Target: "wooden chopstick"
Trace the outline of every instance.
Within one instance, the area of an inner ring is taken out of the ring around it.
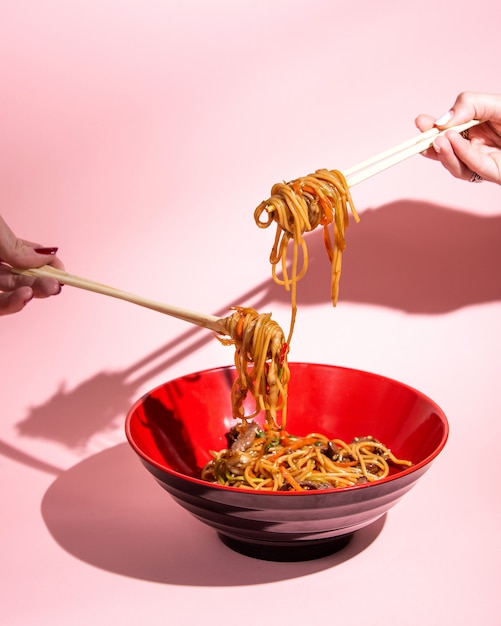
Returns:
[[[127,301],[140,306],[157,311],[216,332],[223,335],[227,334],[222,319],[215,316],[198,313],[162,303],[105,285],[58,269],[47,265],[39,268],[27,269],[11,268],[11,272],[28,276],[56,278],[60,283]]]
[[[433,128],[418,135],[394,147],[384,151],[342,172],[349,186],[351,187],[405,160],[410,157],[420,153],[429,148],[437,137],[451,130],[462,132],[480,123],[480,120],[473,120],[441,131],[437,128]]]

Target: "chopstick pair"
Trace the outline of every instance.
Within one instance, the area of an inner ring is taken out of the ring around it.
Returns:
[[[159,302],[108,286],[92,280],[68,273],[48,265],[39,268],[27,269],[11,268],[11,272],[28,276],[56,278],[60,283],[123,300],[179,319],[211,330],[219,334],[226,335],[223,319],[215,316],[198,313]],[[436,137],[447,132],[434,128],[396,146],[378,154],[343,172],[349,186],[351,187],[397,164],[410,157],[422,152],[431,146]],[[462,132],[478,124],[479,120],[473,120],[464,124],[447,129]]]
[[[438,136],[442,135],[451,130],[461,133],[480,123],[479,119],[470,121],[441,131],[435,127],[416,136],[394,147],[384,151],[342,172],[349,186],[351,187],[407,159],[424,151],[430,147]]]

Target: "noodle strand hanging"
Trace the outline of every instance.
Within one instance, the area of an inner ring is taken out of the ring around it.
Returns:
[[[292,313],[288,344],[292,336],[297,310],[297,283],[306,273],[308,266],[308,253],[304,234],[319,226],[323,227],[323,240],[331,265],[331,279],[330,294],[334,307],[338,300],[342,260],[342,254],[346,247],[345,232],[348,222],[350,209],[355,221],[359,221],[346,180],[340,171],[321,169],[312,174],[296,179],[288,183],[276,183],[271,190],[271,197],[263,202],[255,209],[254,218],[257,225],[261,228],[268,228],[274,221],[276,225],[276,234],[270,257],[273,280],[291,292]],[[292,258],[289,274],[288,263],[289,244],[292,244]],[[302,266],[299,265],[300,252],[302,256]],[[277,274],[280,268],[282,277]]]
[[[238,419],[249,420],[255,417],[263,410],[266,415],[266,420],[270,427],[276,427],[277,413],[281,410],[282,427],[285,427],[287,396],[287,387],[290,375],[287,359],[288,347],[281,327],[271,318],[271,314],[259,314],[253,308],[234,307],[235,313],[223,320],[228,337],[217,337],[223,345],[235,345],[235,365],[237,376],[232,388],[232,402],[233,416]],[[250,414],[245,414],[244,402],[249,393],[254,398],[255,406]]]

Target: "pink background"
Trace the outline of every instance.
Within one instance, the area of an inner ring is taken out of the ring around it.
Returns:
[[[499,458],[489,447],[500,440],[501,264],[501,189],[491,184],[468,185],[422,157],[415,157],[352,189],[362,223],[350,225],[339,306],[333,311],[328,301],[327,268],[318,236],[311,235],[312,266],[301,290],[300,311],[291,359],[318,361],[365,369],[396,378],[430,395],[448,414],[452,431],[447,446],[423,480],[378,524],[358,534],[346,551],[318,561],[286,564],[257,561],[231,552],[205,527],[161,493],[126,444],[122,425],[129,405],[146,390],[176,375],[231,362],[233,354],[204,331],[139,307],[67,287],[57,299],[31,303],[22,314],[1,318],[0,486],[3,499],[1,518],[1,622],[6,625],[171,624],[273,621],[297,625],[319,619],[342,623],[383,619],[388,624],[499,624],[500,527]],[[420,112],[442,115],[462,89],[500,92],[499,2],[492,0],[406,3],[393,1],[259,0],[251,2],[184,0],[19,0],[3,4],[0,28],[0,210],[19,236],[58,248],[68,270],[149,297],[201,312],[225,314],[231,304],[246,304],[270,311],[285,326],[288,322],[288,300],[271,284],[268,257],[274,233],[255,228],[252,212],[276,181],[293,178],[321,167],[344,169],[415,135],[414,118]]]

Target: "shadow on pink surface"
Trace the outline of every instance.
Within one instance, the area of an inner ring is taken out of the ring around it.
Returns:
[[[363,212],[360,223],[349,228],[348,245],[342,274],[341,299],[350,302],[379,305],[413,314],[432,315],[443,314],[468,306],[501,300],[501,283],[497,276],[501,263],[501,216],[481,216],[428,203],[411,200],[402,200]]]
[[[294,563],[279,563],[257,560],[233,552],[219,540],[216,531],[196,520],[177,504],[144,470],[127,444],[119,444],[81,462],[58,476],[47,491],[42,502],[42,516],[54,540],[71,555],[91,565],[121,575],[165,584],[201,586],[228,586],[251,585],[298,577],[337,566],[361,553],[377,538],[384,526],[385,516],[356,533],[349,545],[337,553],[317,560]]]

